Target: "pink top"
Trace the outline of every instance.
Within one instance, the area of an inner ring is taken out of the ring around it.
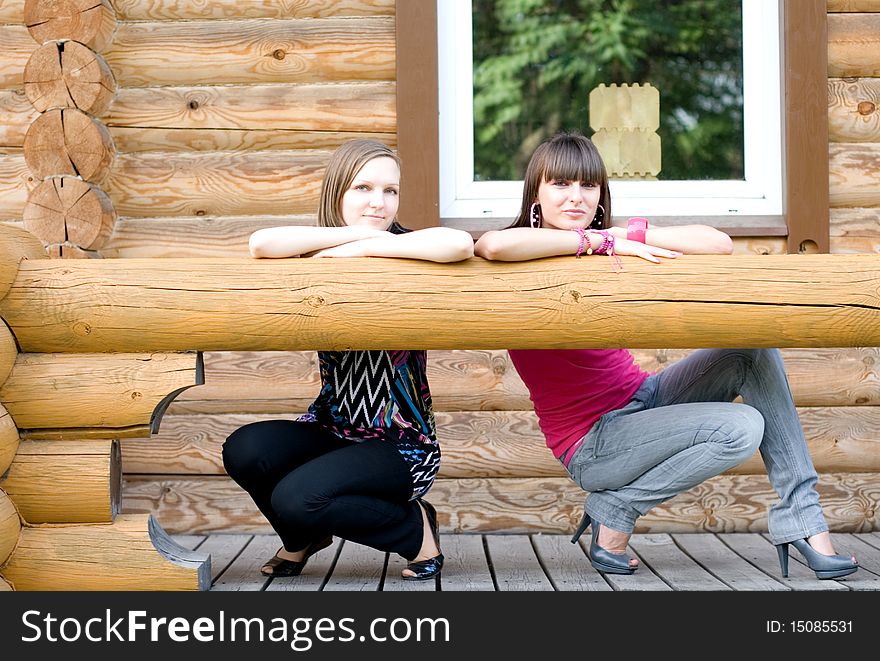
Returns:
[[[636,364],[631,353],[624,349],[588,349],[566,350],[509,350],[509,355],[517,371],[529,390],[547,445],[558,459],[576,445],[603,414],[626,405],[649,374]],[[574,452],[566,454],[566,465]]]

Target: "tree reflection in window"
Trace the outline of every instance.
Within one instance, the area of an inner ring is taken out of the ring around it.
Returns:
[[[476,180],[519,180],[532,151],[542,140],[559,130],[579,130],[589,136],[588,93],[599,84],[650,83],[660,91],[662,162],[661,180],[743,179],[743,119],[742,12],[739,0],[473,0],[474,104],[474,167]]]

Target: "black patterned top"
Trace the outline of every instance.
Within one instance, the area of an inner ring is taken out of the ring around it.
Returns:
[[[409,466],[413,483],[413,499],[422,496],[430,489],[440,465],[440,449],[437,440],[431,397],[426,374],[426,351],[340,351],[318,352],[322,388],[320,394],[300,420],[320,423],[339,437],[360,441],[382,439],[394,443]]]

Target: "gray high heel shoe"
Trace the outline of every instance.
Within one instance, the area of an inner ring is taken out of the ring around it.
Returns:
[[[585,512],[580,524],[570,541],[575,544],[587,527],[593,523],[590,547],[588,553],[591,565],[598,571],[604,573],[629,575],[633,574],[638,567],[629,565],[633,557],[625,554],[612,553],[601,547],[598,542],[598,535],[600,526],[599,522],[592,522],[590,516]]]
[[[814,571],[817,579],[830,579],[839,578],[854,573],[858,568],[858,563],[854,556],[832,555],[825,555],[817,551],[810,546],[806,539],[801,539],[790,542],[801,554],[806,561],[809,568]],[[784,578],[788,577],[789,542],[776,545],[780,562],[782,574]]]

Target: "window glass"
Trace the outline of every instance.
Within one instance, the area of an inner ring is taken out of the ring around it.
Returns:
[[[743,97],[743,14],[740,0],[473,0],[473,135],[474,181],[520,180],[530,154],[541,141],[559,130],[578,130],[590,136],[589,92],[601,84],[650,84],[659,91],[662,165],[657,180],[744,180]]]

